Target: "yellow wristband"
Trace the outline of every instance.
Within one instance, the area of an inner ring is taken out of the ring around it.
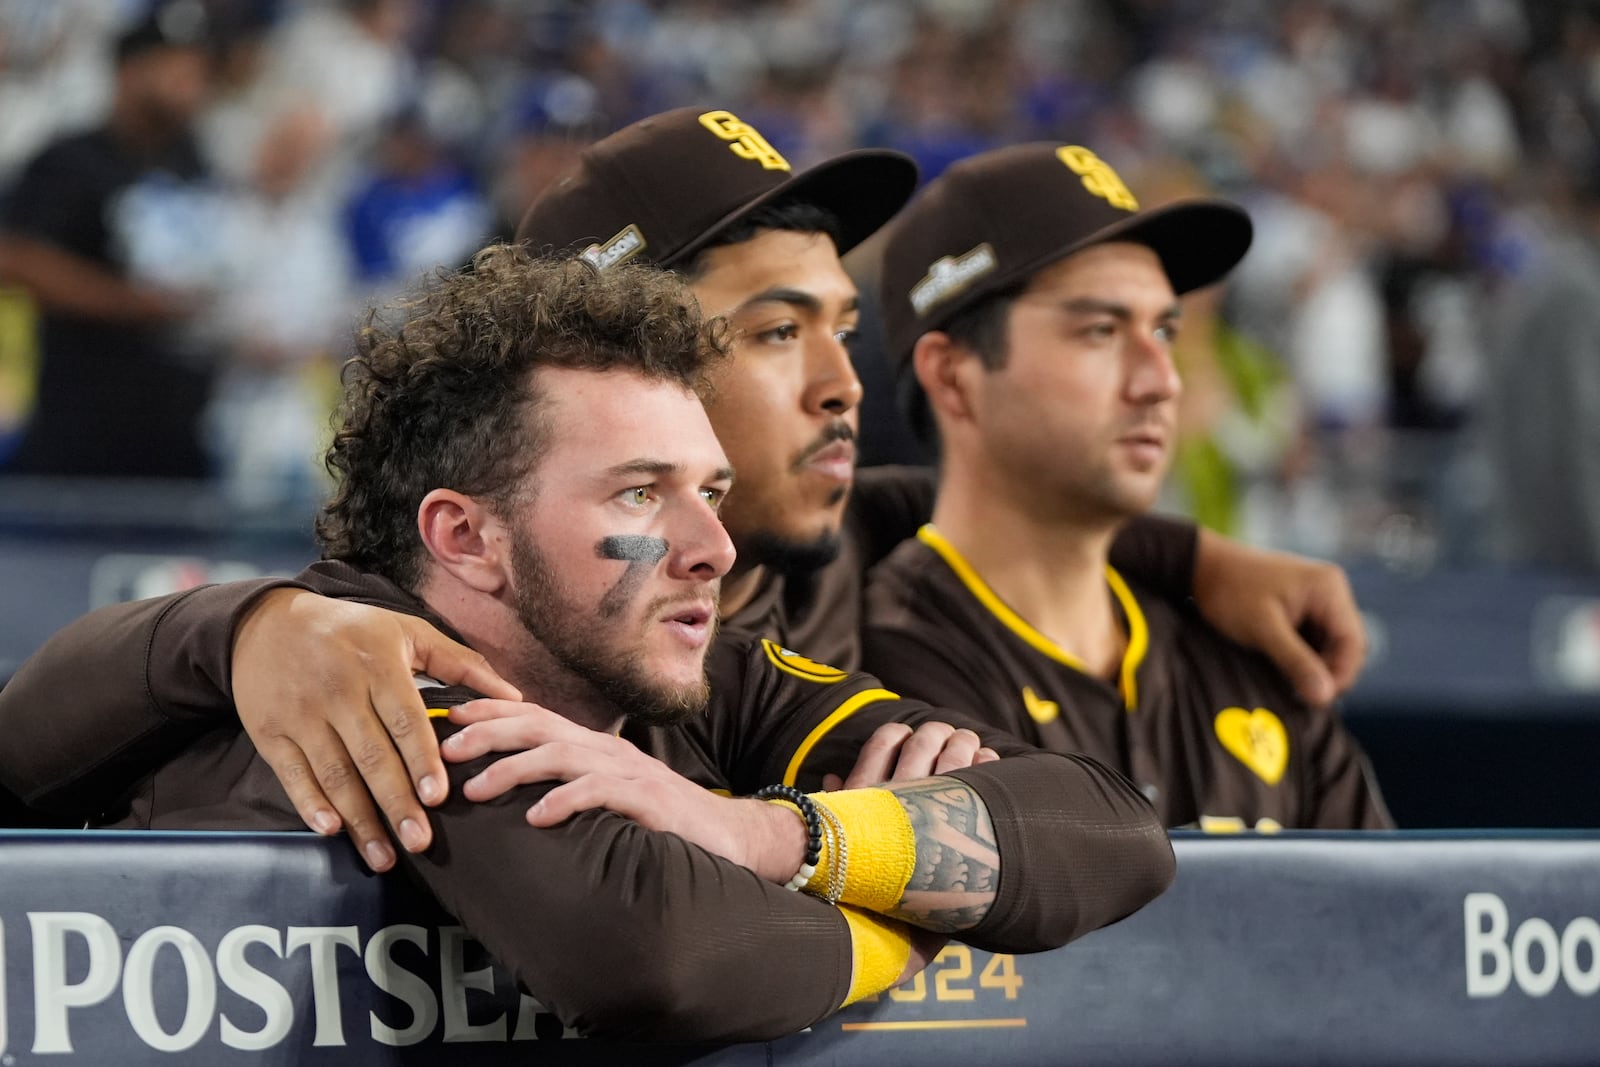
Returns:
[[[847,849],[846,882],[838,901],[876,912],[887,912],[900,905],[916,864],[916,837],[910,819],[899,799],[887,789],[872,788],[812,794],[812,800],[832,811],[841,826]],[[821,857],[809,887],[816,893],[831,882],[834,858],[825,835]]]
[[[852,939],[853,973],[849,992],[841,1007],[896,986],[909,960],[911,945],[908,926],[900,922],[841,904],[839,911],[845,918]]]

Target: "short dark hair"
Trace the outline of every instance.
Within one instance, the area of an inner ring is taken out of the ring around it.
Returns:
[[[837,247],[842,229],[840,219],[826,208],[802,200],[781,200],[757,209],[720,232],[684,263],[675,268],[689,280],[699,279],[705,271],[707,254],[715,249],[745,242],[768,230],[825,234]]]
[[[334,438],[324,461],[339,483],[315,524],[325,557],[353,562],[416,592],[426,555],[416,525],[416,511],[425,494],[440,486],[486,500],[497,510],[508,506],[548,445],[529,409],[537,410],[541,396],[534,371],[542,367],[626,371],[703,393],[710,365],[727,352],[719,328],[708,327],[682,280],[649,265],[625,264],[600,272],[580,259],[536,259],[518,245],[497,245],[479,252],[462,272],[440,272],[415,295],[397,305],[400,321],[386,324],[375,309],[358,338],[356,356],[345,366],[343,395]]]
[[[971,350],[987,370],[994,371],[1004,368],[1009,358],[1008,320],[1011,307],[1027,288],[1028,281],[1024,281],[989,294],[976,303],[957,312],[945,321],[931,328],[945,333],[956,343]],[[902,365],[898,399],[903,413],[917,438],[925,444],[938,444],[938,434],[927,396],[916,376],[913,361],[908,358]]]

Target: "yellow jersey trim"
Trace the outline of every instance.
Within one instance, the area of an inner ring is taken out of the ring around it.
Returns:
[[[882,688],[873,688],[854,694],[831,713],[808,734],[797,748],[784,773],[783,784],[793,786],[803,763],[813,748],[834,728],[868,704],[886,700],[900,700],[899,695]]]
[[[984,608],[1028,645],[1047,657],[1082,673],[1090,673],[1085,663],[1031,625],[1000,599],[956,548],[930,523],[918,529],[917,538],[940,557]],[[1108,584],[1123,610],[1128,622],[1129,638],[1119,671],[1119,688],[1126,710],[1133,711],[1137,706],[1137,672],[1147,654],[1149,642],[1148,626],[1142,612],[1123,579],[1107,564],[1106,573]]]
[[[448,718],[451,709],[445,708],[429,708],[426,715],[430,718]]]
[[[1132,711],[1138,707],[1138,693],[1137,672],[1148,652],[1149,642],[1148,625],[1136,600],[1120,575],[1115,569],[1107,564],[1106,575],[1109,586],[1121,604],[1129,629],[1129,638],[1120,669],[1121,690],[1127,710]]]

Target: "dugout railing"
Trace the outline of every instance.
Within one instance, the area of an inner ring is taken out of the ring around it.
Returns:
[[[241,834],[0,831],[0,1064],[500,1064],[913,1065],[917,1067],[1059,1064],[1493,1064],[1596,1064],[1600,1054],[1600,833],[1175,836],[1180,874],[1170,892],[1133,917],[1056,952],[1011,958],[953,945],[916,982],[777,1042],[719,1048],[625,1047],[578,1037],[514,988],[473,941],[400,878],[363,872],[346,842],[298,834]]]

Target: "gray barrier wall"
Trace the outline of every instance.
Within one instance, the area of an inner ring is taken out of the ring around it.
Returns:
[[[1595,1064],[1600,1049],[1600,835],[1288,835],[1278,838],[1176,838],[1180,875],[1169,893],[1132,918],[1054,953],[1012,958],[952,945],[919,980],[782,1041],[718,1049],[620,1047],[578,1038],[516,991],[467,936],[399,879],[366,875],[345,843],[297,835],[58,833],[0,832],[0,1064],[510,1064],[903,1065],[918,1067],[1027,1064]]]

